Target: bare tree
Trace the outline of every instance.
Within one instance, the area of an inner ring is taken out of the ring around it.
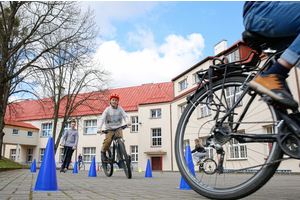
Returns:
[[[44,63],[48,66],[49,70],[40,71],[32,74],[32,78],[40,85],[42,92],[47,95],[44,97],[51,97],[53,105],[53,129],[52,136],[55,142],[54,148],[56,152],[65,127],[70,120],[71,116],[78,107],[84,107],[95,110],[95,113],[100,112],[92,104],[97,100],[102,101],[103,95],[99,95],[99,92],[106,88],[106,86],[109,82],[109,78],[108,74],[105,70],[101,70],[101,67],[92,61],[93,59],[92,54],[89,54],[91,46],[89,45],[79,47],[72,49],[67,46],[58,48],[56,53],[48,57],[44,57]],[[69,52],[72,52],[72,59],[68,58],[68,55],[64,54],[67,48]],[[57,131],[60,117],[62,120],[60,131]]]
[[[0,4],[0,93],[0,158],[1,160],[2,150],[4,122],[4,118],[6,111],[9,97],[15,93],[23,92],[29,88],[23,90],[17,87],[33,72],[43,71],[58,67],[58,65],[49,66],[43,63],[48,58],[57,53],[63,52],[64,56],[63,60],[66,64],[75,59],[70,50],[82,47],[90,43],[97,35],[97,30],[94,24],[91,11],[82,14],[79,2],[69,1],[26,2],[18,1],[1,1]]]

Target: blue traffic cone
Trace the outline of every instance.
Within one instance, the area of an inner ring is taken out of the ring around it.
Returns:
[[[78,173],[77,161],[75,161],[74,170],[73,168],[73,173]]]
[[[30,171],[32,172],[36,172],[36,161],[35,158],[31,166]]]
[[[39,172],[36,183],[35,188],[30,191],[61,191],[57,186],[56,163],[55,165],[55,163],[53,139],[54,138],[50,137],[47,144],[44,155]]]
[[[89,175],[87,176],[92,177],[97,177],[96,168],[95,162],[95,158],[94,156],[89,170]]]
[[[146,171],[145,173],[145,177],[152,177],[151,165],[150,164],[150,159],[148,159]]]
[[[190,145],[186,146],[185,157],[186,162],[189,168],[195,177],[195,172],[192,158],[190,146],[188,146]],[[186,182],[183,177],[181,177],[180,188],[176,187],[176,189],[181,189],[190,190],[192,189]]]

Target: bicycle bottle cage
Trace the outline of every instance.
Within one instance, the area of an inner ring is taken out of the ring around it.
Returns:
[[[285,48],[291,44],[295,39],[298,36],[280,37],[266,37],[254,32],[250,31],[244,31],[242,34],[243,41],[247,44],[246,45],[258,52],[259,56],[261,54],[263,50],[270,48],[276,50],[280,50]]]

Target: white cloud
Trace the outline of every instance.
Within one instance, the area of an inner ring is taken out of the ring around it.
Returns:
[[[196,33],[189,35],[185,38],[177,35],[170,35],[165,38],[165,42],[160,46],[154,43],[154,39],[153,35],[149,30],[145,31],[139,30],[139,34],[131,34],[131,40],[138,42],[144,47],[142,51],[128,52],[121,48],[119,44],[114,40],[108,41],[103,41],[96,54],[97,60],[101,63],[102,67],[111,72],[112,72],[112,78],[115,82],[114,87],[121,87],[134,86],[152,82],[164,82],[169,81],[176,76],[193,65],[200,61],[200,57],[204,48],[204,40],[201,34],[196,34]]]
[[[86,10],[88,6],[95,12],[95,21],[100,27],[100,31],[102,36],[112,38],[116,37],[116,28],[110,24],[114,21],[122,21],[129,20],[143,16],[151,11],[158,6],[161,2],[147,1],[149,2],[139,1],[131,1],[133,2],[127,1],[88,1],[83,3],[83,10]]]

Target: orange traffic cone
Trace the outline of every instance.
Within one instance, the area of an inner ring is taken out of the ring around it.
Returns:
[[[97,171],[101,170],[100,169],[98,165]]]

